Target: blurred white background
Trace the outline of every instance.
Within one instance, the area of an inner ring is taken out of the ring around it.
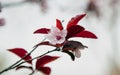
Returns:
[[[52,68],[52,72],[51,75],[120,75],[120,59],[119,61],[120,55],[120,49],[119,44],[120,46],[120,39],[119,41],[120,35],[119,36],[120,29],[119,31],[120,25],[120,14],[119,16],[120,11],[119,7],[120,3],[119,0],[43,0],[40,2],[35,2],[35,0],[26,0],[27,2],[23,0],[0,0],[2,7],[2,11],[0,14],[0,18],[4,18],[5,20],[5,24],[0,26],[0,70],[1,70],[7,67],[12,64],[20,58],[6,50],[9,49],[17,47],[21,47],[27,50],[28,51],[30,51],[34,45],[38,43],[44,39],[44,35],[39,35],[33,34],[34,31],[42,27],[46,27],[50,28],[51,26],[55,26],[55,23],[56,19],[64,20],[63,25],[66,26],[67,22],[73,17],[76,15],[85,13],[88,15],[82,19],[79,23],[79,24],[83,26],[88,30],[94,33],[98,36],[98,39],[90,39],[78,38],[74,38],[74,40],[77,40],[88,46],[88,49],[81,51],[82,55],[81,58],[77,59],[73,62],[68,55],[60,53],[51,53],[51,55],[56,55],[61,56],[61,58],[47,65]],[[30,71],[28,70],[20,70],[18,71],[12,70],[2,74],[5,75],[26,75],[30,73]],[[41,46],[32,55],[33,56],[39,55],[48,50],[52,50],[52,47]],[[89,1],[93,1],[92,6],[93,4],[92,10],[88,5],[90,4]],[[42,73],[37,73],[34,75],[42,75]]]

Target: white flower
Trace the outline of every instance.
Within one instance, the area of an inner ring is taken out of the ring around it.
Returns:
[[[65,38],[67,34],[67,30],[62,29],[64,30],[60,30],[56,27],[52,27],[49,33],[47,34],[46,35],[47,40],[48,39],[51,44],[55,45],[56,44],[60,44],[64,42],[65,40]]]
[[[73,52],[75,52],[75,56],[78,58],[80,58],[81,54],[80,50],[78,49],[77,49]]]

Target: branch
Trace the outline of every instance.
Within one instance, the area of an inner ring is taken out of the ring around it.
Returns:
[[[0,74],[4,73],[4,72],[12,69],[12,67],[13,67],[23,60],[25,58],[30,55],[31,55],[32,52],[35,51],[38,46],[35,47],[26,55],[16,62],[7,68],[1,71]]]
[[[42,57],[47,54],[55,51],[60,51],[60,48],[56,48],[56,49],[49,51],[39,56],[35,57],[34,58],[30,60],[24,61],[13,67],[10,69],[13,69],[19,66],[20,66],[20,65],[25,63],[39,58]]]
[[[24,57],[25,58],[30,55],[31,55],[32,52],[36,50],[38,46],[35,47],[26,55],[16,62],[7,68],[1,71],[0,74],[1,74],[9,70],[13,69],[13,67],[16,68],[14,66],[21,62],[23,59],[24,61]],[[43,42],[46,38],[41,41]]]

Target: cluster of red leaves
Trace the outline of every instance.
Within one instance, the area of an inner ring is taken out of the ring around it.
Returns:
[[[83,15],[78,15],[72,18],[68,23],[66,28],[67,32],[66,41],[70,38],[75,37],[90,38],[92,38],[96,39],[97,38],[96,35],[89,31],[85,30],[85,28],[79,25],[78,26],[78,22],[87,14],[81,14]],[[48,34],[50,30],[49,28],[41,28],[37,30],[33,33],[37,34],[35,33],[40,34]],[[61,30],[63,30],[64,29],[60,20],[56,19],[56,27]],[[37,46],[42,44],[49,45],[53,45],[48,42],[50,41],[46,41],[46,42],[43,43],[43,42],[37,45]],[[55,45],[58,46],[58,44]],[[60,46],[62,46],[61,44]]]
[[[72,60],[75,60],[75,53],[74,55],[75,50],[79,49],[83,49],[88,47],[86,46],[84,46],[81,42],[77,41],[73,41],[68,39],[74,37],[90,38],[97,39],[97,36],[93,33],[89,31],[85,30],[85,28],[79,25],[78,26],[78,22],[87,14],[81,14],[83,15],[78,15],[72,18],[68,23],[66,28],[67,32],[67,34],[65,38],[65,41],[64,42],[60,44],[58,43],[54,45],[49,42],[50,41],[45,41],[40,43],[34,46],[37,47],[41,45],[44,45],[53,46],[57,48],[61,47],[60,49],[62,48],[61,52],[67,53],[67,54],[71,56]],[[47,67],[45,66],[46,64],[51,62],[57,59],[58,58],[60,57],[56,56],[52,56],[44,55],[44,56],[37,59],[35,69],[34,71],[32,67],[32,57],[30,55],[25,49],[21,48],[12,48],[14,49],[9,49],[9,51],[17,55],[21,58],[24,59],[27,63],[31,64],[31,66],[19,66],[15,69],[26,68],[31,69],[33,72],[37,70],[42,72],[46,74],[46,75],[50,75],[51,70],[50,67]],[[35,33],[42,34],[49,34],[47,33],[51,30],[48,28],[41,28],[37,30],[33,33],[37,34]],[[57,19],[56,20],[56,26],[59,30],[63,30],[65,28],[62,25],[61,21]]]
[[[31,55],[27,55],[28,53],[25,49],[21,48],[12,48],[14,49],[9,49],[9,51],[15,54],[26,61],[27,63],[31,65],[31,66],[25,66],[21,65],[16,67],[16,70],[24,68],[32,70],[32,72],[36,71],[36,70],[42,72],[47,75],[50,75],[51,71],[51,68],[49,67],[44,66],[46,65],[46,64],[51,62],[57,59],[58,58],[60,57],[56,56],[52,56],[46,55],[37,59],[35,67],[36,67],[34,71],[34,69],[32,67],[32,59]]]
[[[73,51],[79,48],[79,49],[83,49],[87,47],[81,44],[83,43],[79,42],[78,44],[78,41],[72,41],[72,44],[69,45],[70,42],[71,44],[71,41],[69,41],[69,38],[77,37],[86,38],[90,38],[97,39],[97,36],[93,33],[87,30],[85,30],[85,28],[79,25],[78,26],[78,22],[87,14],[80,14],[82,15],[78,15],[74,17],[70,20],[66,26],[68,26],[66,28],[67,32],[67,36],[64,38],[66,38],[65,42],[64,42],[60,44],[57,43],[56,45],[51,44],[49,41],[45,41],[36,45],[36,46],[43,45],[47,45],[57,47],[64,47],[62,49],[63,51],[61,52],[64,52],[70,55],[73,61],[75,57],[75,56],[72,51]],[[38,34],[47,34],[51,31],[50,30],[49,28],[41,28],[37,30],[33,33]],[[61,21],[58,19],[56,19],[56,26],[59,30],[63,30],[64,28],[62,25]],[[77,43],[77,44],[75,47],[74,44]]]

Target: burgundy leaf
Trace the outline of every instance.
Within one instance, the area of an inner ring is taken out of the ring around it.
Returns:
[[[62,49],[62,50],[66,51],[64,50],[68,50],[75,51],[76,49],[80,49],[81,50],[85,48],[89,48],[88,47],[84,45],[80,42],[71,40],[72,41],[67,41],[64,45]]]
[[[56,27],[60,29],[61,30],[63,30],[63,28],[62,24],[60,20],[56,19]]]
[[[86,48],[88,48],[88,47],[84,45],[80,42],[76,41],[67,41],[64,45],[62,49],[63,51],[61,52],[64,52],[71,56],[71,57],[74,62],[75,56],[78,57],[80,57],[80,53],[81,52],[77,50],[82,50]],[[76,54],[76,50],[77,52],[78,54]],[[75,54],[75,55],[74,56],[74,54]],[[79,53],[78,53],[78,52],[79,52]]]
[[[36,65],[36,69],[38,69],[38,70],[46,64],[51,62],[59,58],[58,56],[49,56],[47,55],[42,57],[38,59],[37,60]]]
[[[42,28],[37,30],[33,33],[38,33],[45,34],[49,34],[47,33],[51,30],[47,28]]]
[[[9,49],[7,50],[13,53],[22,58],[30,64],[32,64],[32,61],[28,61],[26,60],[31,60],[33,58],[29,55],[26,57],[25,57],[28,53],[25,49],[21,48],[12,48],[14,49]]]
[[[78,25],[74,25],[70,27],[66,30],[68,31],[66,38],[67,39],[80,32],[84,30],[84,27]]]
[[[64,51],[71,50],[72,51],[77,50],[75,48],[67,47],[63,48]]]
[[[60,47],[64,44],[62,43],[63,44],[58,44],[54,45],[50,43],[48,42],[50,41],[46,41],[44,42],[39,43],[33,47],[36,47],[42,45],[46,45],[56,47]]]
[[[28,69],[32,71],[33,71],[33,70],[32,66],[19,66],[15,69],[17,70],[22,69]]]
[[[46,75],[50,75],[51,71],[51,68],[47,67],[42,67],[38,70],[44,73]]]
[[[97,36],[93,33],[89,31],[83,31],[75,35],[74,36],[74,37],[78,37],[89,38],[97,39]]]
[[[81,14],[83,15],[78,15],[74,17],[69,21],[67,25],[67,29],[72,26],[74,25],[78,25],[76,24],[87,14]]]

